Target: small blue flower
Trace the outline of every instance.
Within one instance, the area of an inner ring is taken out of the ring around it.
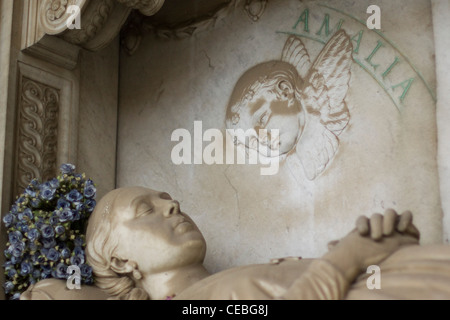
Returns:
[[[69,208],[71,204],[67,200],[63,198],[59,198],[57,201],[57,204],[56,209],[60,209]]]
[[[25,243],[23,242],[19,242],[17,243],[8,247],[8,251],[11,253],[12,257],[20,258],[24,252],[25,248]],[[13,260],[12,262],[14,263]]]
[[[44,224],[45,224],[42,218],[38,218],[35,223],[36,228],[41,229]]]
[[[68,163],[64,164],[62,164],[60,168],[61,173],[66,174],[71,174],[73,173],[75,169],[75,165]]]
[[[28,249],[31,251],[37,251],[38,249],[38,245],[34,242],[29,241],[28,244]]]
[[[31,197],[33,198],[36,197],[36,189],[32,187],[34,186],[29,186],[25,189],[25,193]]]
[[[55,246],[56,244],[56,242],[54,238],[53,237],[51,238],[45,238],[41,239],[41,241],[44,247],[44,249],[47,249]]]
[[[21,221],[16,224],[16,228],[22,232],[25,233],[29,231],[29,227],[28,223],[24,221]]]
[[[58,211],[58,213],[59,221],[62,222],[72,221],[73,219],[74,214],[72,210],[69,208],[65,208],[61,211]]]
[[[74,243],[75,243],[76,246],[74,247],[73,252],[74,255],[84,255],[84,251],[82,247],[81,246],[83,243],[83,241],[80,237],[76,238]],[[79,245],[76,244],[78,243]]]
[[[85,207],[88,213],[94,212],[93,211],[96,205],[96,200],[92,199],[87,199],[85,202]]]
[[[4,250],[4,256],[8,259],[10,259],[12,256],[12,246],[9,246],[8,248]],[[12,261],[7,261],[10,262]]]
[[[14,215],[18,215],[17,214],[19,210],[19,207],[17,205],[13,204],[11,207],[10,213]]]
[[[8,234],[8,238],[11,245],[14,245],[22,241],[23,240],[23,236],[21,232],[19,231],[13,231]]]
[[[60,257],[60,253],[54,248],[50,248],[47,253],[46,256],[50,261],[57,261]]]
[[[3,221],[5,225],[6,228],[8,228],[14,224],[15,220],[15,218],[13,214],[9,213],[4,216]]]
[[[74,205],[76,210],[79,211],[83,211],[85,209],[85,205],[84,203],[80,201],[81,202],[74,202],[73,205]]]
[[[31,209],[30,208],[26,208],[22,213],[23,214],[23,218],[22,219],[28,218],[28,220],[32,220],[33,218],[33,213]]]
[[[41,188],[40,193],[40,198],[44,200],[49,201],[53,199],[57,189],[51,188],[50,184],[48,185],[50,186]]]
[[[19,206],[24,202],[25,202],[26,198],[23,196],[22,196],[18,198],[17,199],[15,202],[16,205]]]
[[[55,231],[57,235],[60,235],[64,233],[65,231],[65,227],[61,225],[58,225],[55,227]]]
[[[40,229],[42,236],[42,237],[47,239],[50,238],[54,237],[55,234],[54,229],[52,226],[45,224],[44,223]]]
[[[80,211],[76,210],[74,212],[73,219],[71,220],[76,221],[77,221],[81,219],[81,216]]]
[[[14,291],[14,284],[10,281],[6,281],[8,282],[5,282],[3,286],[4,286],[5,292],[8,293],[12,291],[13,289]]]
[[[12,268],[8,270],[7,271],[7,275],[9,278],[13,278],[17,273],[18,272],[14,269]]]
[[[83,197],[84,196],[75,189],[73,189],[66,195],[66,199],[71,202],[73,203],[74,202],[80,201]]]
[[[81,266],[80,264],[80,270],[82,277],[91,277],[92,273],[92,269],[91,266],[90,266],[86,264],[82,264]]]
[[[61,257],[64,259],[66,259],[70,257],[71,255],[71,251],[67,248],[65,248],[61,250]]]
[[[42,273],[41,272],[43,279],[44,277],[44,275],[50,275],[52,271],[52,267],[49,265],[43,264],[41,265]]]
[[[50,225],[55,226],[59,223],[59,219],[58,214],[56,214],[54,213],[49,219],[48,221]]]
[[[21,262],[22,260],[22,258],[20,257],[12,256],[10,260],[11,260],[12,263],[17,264]]]
[[[67,265],[63,263],[59,263],[56,267],[56,277],[62,279],[66,279],[68,277],[67,272],[68,265],[67,267]]]
[[[35,178],[31,180],[29,184],[29,186],[30,186],[35,189],[38,189],[40,184],[38,179]]]
[[[57,178],[53,178],[53,179],[49,181],[50,187],[54,189],[57,189],[60,185],[59,180]]]
[[[76,265],[79,266],[85,262],[84,255],[79,255],[81,254],[73,256],[70,258],[70,262],[72,265]]]
[[[87,198],[91,198],[95,197],[96,193],[96,189],[94,185],[92,184],[86,184],[84,190],[84,196]]]
[[[21,293],[19,292],[15,293],[14,294],[11,298],[11,300],[20,300],[20,297]]]
[[[40,198],[33,198],[31,201],[31,206],[34,208],[39,208],[42,204],[42,202]]]
[[[32,274],[33,278],[38,279],[41,275],[41,274],[40,270],[35,268],[32,272]]]
[[[21,265],[20,274],[23,276],[27,275],[31,273],[33,268],[32,269],[32,265],[28,262],[22,262]]]
[[[34,228],[30,230],[27,233],[27,237],[30,241],[34,241],[38,239],[40,235],[39,231],[36,229]]]

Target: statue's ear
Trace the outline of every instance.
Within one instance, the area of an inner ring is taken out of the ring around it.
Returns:
[[[135,268],[135,263],[130,262],[130,261],[115,257],[112,257],[110,265],[111,269],[115,272],[119,274],[131,273]]]
[[[139,280],[142,278],[142,274],[139,270],[136,262],[122,259],[121,258],[113,257],[111,260],[110,266],[113,271],[119,274],[132,274],[133,278],[137,279],[135,280]]]

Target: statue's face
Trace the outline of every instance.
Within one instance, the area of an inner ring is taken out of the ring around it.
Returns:
[[[273,151],[277,151],[280,155],[287,153],[294,148],[301,129],[300,119],[299,116],[301,108],[298,102],[292,94],[281,97],[272,90],[264,90],[263,92],[257,93],[253,99],[249,102],[248,107],[249,113],[246,115],[251,119],[248,120],[257,135],[258,143],[268,147]],[[278,130],[279,137],[272,135],[274,129]]]
[[[185,214],[180,211],[179,203],[175,201],[166,193],[154,191],[146,188],[131,188],[119,199],[115,201],[113,210],[115,214],[113,222],[114,228],[113,234],[121,239],[115,251],[119,258],[136,262],[140,271],[144,273],[150,273],[159,272],[203,261],[206,251],[206,243],[200,231],[193,221]]]
[[[302,133],[305,122],[305,116],[300,103],[295,94],[296,90],[302,86],[302,80],[293,66],[287,63],[279,61],[270,61],[256,66],[245,72],[238,81],[231,96],[227,111],[227,128],[235,130],[235,136],[239,143],[251,149],[258,150],[260,154],[269,157],[273,157],[286,154],[295,148],[297,141]],[[279,130],[277,137],[275,130]],[[237,129],[242,129],[243,133]]]

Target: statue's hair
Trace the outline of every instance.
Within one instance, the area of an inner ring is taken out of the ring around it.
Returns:
[[[227,128],[231,128],[239,123],[242,110],[248,107],[248,104],[256,94],[265,90],[270,90],[279,97],[284,91],[281,86],[285,79],[290,79],[290,85],[293,85],[292,92],[296,99],[300,100],[300,92],[303,81],[294,66],[289,63],[281,61],[271,61],[259,64],[248,70],[243,74],[236,84],[228,104],[226,119]]]
[[[144,300],[150,298],[145,290],[135,287],[135,283],[129,274],[119,274],[111,269],[111,261],[118,244],[119,239],[111,234],[113,230],[112,222],[114,215],[111,211],[115,201],[124,190],[124,188],[111,191],[104,196],[97,204],[94,211],[89,219],[86,235],[86,255],[87,261],[92,268],[95,278],[95,284],[114,299],[129,300]]]

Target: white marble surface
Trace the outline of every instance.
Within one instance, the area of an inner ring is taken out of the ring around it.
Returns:
[[[98,200],[115,186],[117,124],[118,93],[119,79],[118,71],[119,59],[119,42],[117,37],[108,47],[97,52],[91,52],[84,50],[81,54],[79,65],[80,71],[80,99],[78,131],[78,147],[77,168],[78,172],[84,172],[96,183]]]
[[[449,52],[450,46],[450,19],[450,1],[446,0],[432,0],[433,26],[435,45],[437,89],[437,110],[438,142],[438,157],[441,198],[443,213],[444,240],[449,243],[450,231],[450,137],[450,127],[448,124],[450,120],[450,75],[448,71],[450,70],[450,56]]]
[[[159,40],[147,35],[135,55],[129,58],[123,55],[121,61],[117,186],[141,185],[168,192],[181,203],[181,208],[192,216],[203,232],[209,245],[206,264],[213,271],[249,263],[266,262],[271,258],[290,255],[309,257],[317,256],[326,251],[326,243],[342,236],[350,230],[357,216],[379,212],[391,207],[400,211],[411,209],[422,234],[422,243],[442,242],[442,218],[436,157],[436,111],[432,94],[435,90],[435,77],[431,6],[429,1],[331,1],[327,3],[332,9],[309,4],[309,35],[315,38],[327,12],[330,17],[330,29],[342,18],[346,19],[342,28],[348,32],[356,47],[358,30],[364,30],[356,58],[367,68],[373,68],[366,61],[380,39],[384,46],[372,58],[371,62],[380,66],[367,73],[356,61],[352,64],[350,86],[346,99],[351,116],[349,125],[340,136],[339,151],[331,164],[319,178],[310,182],[296,165],[282,163],[278,175],[261,177],[258,165],[173,165],[170,155],[175,143],[170,140],[172,131],[178,128],[185,128],[193,133],[194,120],[203,120],[203,129],[213,128],[224,129],[225,110],[232,90],[239,77],[249,68],[261,62],[279,58],[287,36],[276,31],[291,31],[306,5],[297,1],[273,1],[269,2],[266,11],[258,22],[251,21],[242,9],[238,9],[226,18],[217,22],[216,27],[183,40]],[[369,30],[354,18],[365,21],[368,4],[378,4],[382,12],[382,36]],[[316,57],[324,44],[307,38],[302,38],[311,57]],[[396,56],[402,61],[385,77],[380,74],[389,67]],[[413,82],[405,94],[405,85],[392,87],[412,77]],[[404,102],[398,101],[404,92]]]

